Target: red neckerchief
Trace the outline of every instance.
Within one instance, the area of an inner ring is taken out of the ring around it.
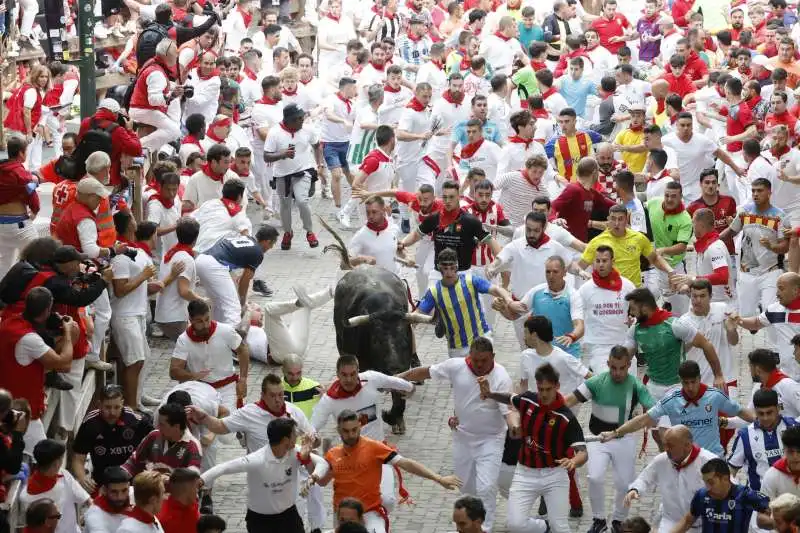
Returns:
[[[283,90],[281,91],[283,95],[288,97],[292,97],[297,95],[297,86],[296,86],[294,91],[291,91],[291,92],[285,89],[281,89]]]
[[[333,399],[337,400],[350,398],[355,396],[361,391],[362,387],[361,381],[359,382],[356,388],[352,391],[345,391],[342,387],[340,381],[337,379],[327,390],[326,394]]]
[[[787,475],[792,477],[795,484],[800,484],[800,473],[795,473],[790,470],[787,462],[785,457],[783,457],[775,462],[772,466],[779,471]]]
[[[443,230],[453,223],[459,218],[463,211],[460,207],[455,210],[449,211],[442,209],[439,213],[439,231]]]
[[[660,114],[664,112],[666,108],[666,105],[665,98],[657,98],[656,100],[657,106],[656,110],[656,114]]]
[[[671,175],[669,171],[670,170],[664,169],[654,176],[650,177],[647,178],[646,183],[654,182],[659,180],[665,177],[669,177]]]
[[[45,476],[37,469],[35,469],[27,481],[27,492],[32,495],[38,495],[49,491],[54,488],[59,479],[63,477],[62,473],[55,476]]]
[[[107,513],[112,514],[127,514],[132,510],[132,506],[128,503],[125,507],[119,508],[115,508],[111,506],[106,496],[101,494],[93,500],[93,504],[95,505]]]
[[[461,159],[472,157],[482,145],[485,139],[482,138],[477,141],[464,145],[461,150]]]
[[[592,274],[592,278],[595,284],[600,288],[617,292],[622,289],[623,283],[620,273],[616,269],[612,269],[611,273],[605,278],[599,275],[598,271],[594,270]]]
[[[555,87],[550,87],[545,91],[541,93],[541,97],[543,101],[554,94],[558,92],[557,91]]]
[[[250,69],[249,67],[245,66],[242,71],[245,76],[251,80],[257,80],[257,74]]]
[[[636,133],[644,131],[643,130],[643,125],[636,126],[630,125],[629,128],[629,130]]]
[[[215,67],[208,75],[204,75],[201,70],[202,69],[197,69],[197,73],[200,80],[208,80],[214,77],[218,77],[220,74],[220,70],[216,68]]]
[[[677,113],[669,117],[670,119],[670,124],[672,125],[676,124],[678,118],[678,114]]]
[[[693,444],[692,449],[690,453],[684,461],[678,464],[673,463],[673,467],[678,471],[684,469],[690,465],[696,460],[700,453],[701,449],[697,444]]]
[[[640,325],[643,327],[650,327],[658,325],[662,323],[672,316],[670,312],[666,310],[661,308],[657,308],[655,312],[646,320]]]
[[[676,215],[681,213],[685,211],[685,207],[683,203],[681,202],[677,208],[673,209],[669,209],[665,208],[663,202],[662,203],[662,209],[664,213],[665,216],[672,215]]]
[[[738,67],[738,72],[748,77],[750,77],[752,73],[752,69],[749,67],[743,69],[742,67]]]
[[[246,28],[250,28],[249,27],[252,21],[253,15],[245,10],[244,8],[243,10],[240,4],[237,8],[243,19]]]
[[[208,161],[201,167],[202,172],[208,177],[212,180],[221,183],[225,174],[225,171],[218,173],[213,172]]]
[[[342,92],[337,92],[336,94],[339,99],[343,102],[345,103],[348,115],[350,112],[351,114],[352,106],[350,100],[350,99],[344,97],[341,93]]]
[[[751,97],[748,101],[747,99],[746,102],[753,110],[761,101],[761,95]]]
[[[422,11],[415,6],[414,6],[412,2],[410,0],[406,2],[406,6],[411,12],[418,14]]]
[[[326,17],[338,23],[340,20],[340,16],[338,17],[334,16],[331,12],[327,13]]]
[[[243,178],[249,178],[250,173],[248,172],[239,171],[235,164],[236,163],[232,163],[230,167],[231,172],[232,171],[240,177]]]
[[[541,237],[535,245],[530,245],[528,242],[528,245],[534,247],[532,248],[538,249],[543,245],[550,241],[550,237],[545,233],[542,233]]]
[[[306,86],[314,80],[314,78],[313,76],[307,80],[299,79],[299,82]]]
[[[763,384],[764,389],[771,389],[779,382],[784,379],[790,377],[785,374],[779,369],[774,369],[769,375],[767,379]]]
[[[409,31],[407,34],[408,39],[413,42],[419,42],[422,38],[421,34],[420,36],[418,36],[414,35],[414,33]]]
[[[688,407],[693,404],[699,407],[699,401],[708,389],[707,385],[701,383],[698,392],[697,396],[693,397],[688,397],[683,387],[681,390],[681,395],[686,401],[684,409]]]
[[[796,310],[800,309],[800,297],[799,297],[797,298],[796,298],[787,305],[785,307],[788,309],[792,310]]]
[[[788,153],[791,149],[792,148],[788,145],[784,145],[784,146],[777,150],[777,153],[774,146],[770,150],[773,156],[777,159]]]
[[[544,62],[532,60],[531,62],[531,66],[535,72],[548,68],[546,62]]]
[[[656,12],[651,17],[647,17],[646,15],[642,17],[642,20],[652,23],[661,16],[660,13]]]
[[[189,134],[182,139],[181,144],[193,144],[199,146],[199,153],[204,156],[205,152],[199,140],[195,135]]]
[[[424,105],[414,96],[407,105],[406,107],[411,109],[417,112],[421,112],[425,110],[426,106]]]
[[[466,365],[474,375],[479,377],[480,376],[476,371],[473,365],[473,363],[470,356],[468,355],[469,356],[465,357],[465,361]],[[491,367],[488,372],[483,375],[489,375],[487,374],[491,373],[494,368],[494,360]]]
[[[195,255],[191,245],[179,243],[170,248],[166,253],[164,257],[164,262],[168,264],[175,254],[181,251],[183,251],[194,257]]]
[[[384,85],[384,91],[392,93],[398,93],[401,91],[401,87],[399,86],[396,88],[391,87],[388,83]]]
[[[275,105],[279,103],[281,101],[278,99],[273,99],[266,96],[263,97],[263,98],[256,102],[257,103],[268,105]]]
[[[238,213],[242,211],[242,206],[234,200],[226,198],[221,198],[220,200],[230,216],[233,217],[237,215]]]
[[[284,402],[281,411],[276,412],[271,410],[266,404],[263,400],[257,400],[256,405],[269,413],[276,418],[281,418],[287,415],[287,411],[286,402]]]
[[[208,127],[208,129],[206,133],[206,137],[209,138],[217,143],[222,144],[224,144],[225,140],[225,139],[218,136],[214,131],[214,127],[213,125]]]
[[[552,402],[546,405],[541,403],[539,405],[539,410],[545,415],[562,407],[565,406],[565,401],[563,397],[560,392],[556,394],[556,399]]]
[[[149,200],[154,200],[159,202],[167,209],[173,208],[175,199],[174,198],[168,200],[162,196],[161,192],[157,192],[151,196]]]
[[[429,62],[436,66],[439,70],[442,70],[444,67],[444,62],[440,60],[433,60],[433,59]]]
[[[502,34],[502,33],[498,31],[494,33],[494,35],[503,41],[506,42],[510,40],[510,37],[508,37]]]
[[[695,248],[696,252],[703,253],[707,250],[709,246],[719,238],[719,233],[715,231],[711,231],[696,239],[695,244]]]
[[[377,235],[380,235],[380,232],[387,229],[389,223],[387,218],[384,217],[381,223],[375,224],[368,221],[366,225],[369,230],[375,231]]]
[[[543,109],[533,109],[532,112],[533,117],[539,119],[537,118],[550,119],[549,114],[546,109],[542,108]]]
[[[146,524],[154,524],[156,520],[155,516],[145,511],[138,506],[134,506],[131,510],[126,513],[129,517]]]
[[[530,184],[534,187],[538,189],[541,183],[540,179],[539,183],[535,183],[531,178],[529,172],[527,168],[520,170],[521,176]]]
[[[291,135],[291,137],[295,137],[294,136],[297,131],[290,128],[283,122],[280,122],[279,125],[282,129]]]
[[[121,236],[118,236],[118,241],[125,244],[130,248],[134,248],[139,249],[143,251],[150,257],[152,257],[152,251],[149,245],[143,242],[137,241],[131,241]]]
[[[376,70],[380,72],[384,72],[386,65],[385,61],[382,65],[379,66],[375,65],[373,61],[370,61],[369,64]]]
[[[186,333],[189,339],[194,342],[200,343],[204,342],[208,342],[215,332],[217,327],[217,322],[212,320],[210,323],[207,333],[205,335],[201,335],[196,333],[191,325],[186,329]]]
[[[508,141],[513,143],[524,144],[525,146],[525,150],[527,150],[532,142],[533,142],[533,139],[525,139],[519,136],[520,135],[515,135],[508,138]]]
[[[454,99],[454,97],[449,89],[444,91],[442,95],[443,99],[457,107],[463,103],[464,93],[461,93],[458,99]]]

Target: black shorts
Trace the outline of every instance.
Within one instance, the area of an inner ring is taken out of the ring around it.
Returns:
[[[303,522],[295,506],[294,505],[281,513],[270,515],[261,514],[248,509],[245,518],[248,533],[305,533]]]

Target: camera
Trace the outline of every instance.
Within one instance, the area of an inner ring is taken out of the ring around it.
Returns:
[[[193,86],[183,86],[183,94],[182,98],[185,99],[189,99],[193,98],[195,90]]]
[[[10,409],[2,420],[2,423],[7,426],[14,426],[16,423],[25,413],[21,411],[14,409]]]
[[[45,329],[50,332],[56,335],[61,335],[64,331],[64,322],[69,318],[54,312],[50,314],[45,323]]]

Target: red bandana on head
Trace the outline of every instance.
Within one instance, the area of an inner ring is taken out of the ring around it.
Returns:
[[[195,253],[191,245],[183,244],[179,243],[170,248],[165,254],[164,259],[165,263],[169,263],[176,253],[183,251],[194,257]]]
[[[217,322],[212,320],[210,323],[208,330],[205,335],[198,334],[191,325],[187,328],[186,333],[189,339],[194,342],[199,343],[208,342],[215,332],[217,327]]]
[[[612,269],[611,273],[605,278],[600,276],[598,272],[595,269],[592,274],[592,278],[595,284],[600,288],[613,291],[620,291],[624,285],[620,274],[616,269]]]

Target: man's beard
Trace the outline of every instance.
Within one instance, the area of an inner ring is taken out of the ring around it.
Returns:
[[[612,162],[607,164],[601,164],[599,165],[599,169],[604,173],[608,173],[612,171],[613,170],[613,166]]]
[[[742,29],[743,25],[742,23],[733,23],[732,26],[733,29],[738,29],[736,30]]]

